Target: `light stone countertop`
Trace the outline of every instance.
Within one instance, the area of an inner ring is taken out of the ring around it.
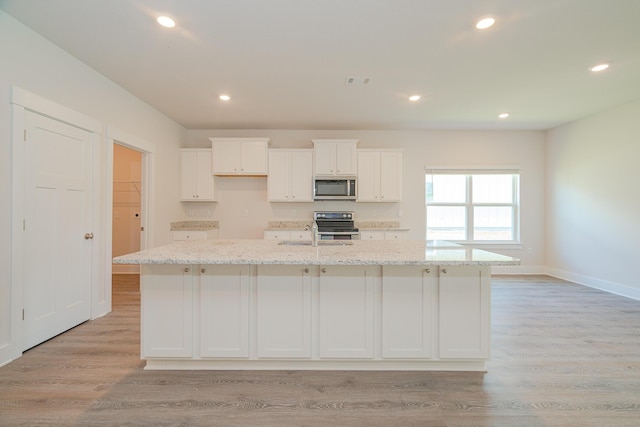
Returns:
[[[312,247],[308,241],[306,245],[297,242],[290,245],[274,240],[237,239],[239,240],[215,240],[181,241],[143,251],[113,258],[115,264],[243,264],[256,265],[263,264],[286,265],[520,265],[519,259],[482,250],[462,246],[446,242],[409,241],[367,241],[353,240],[346,244],[337,245],[333,242],[320,242],[317,247]]]
[[[409,231],[409,228],[400,228],[399,221],[371,221],[367,220],[365,221],[355,221],[355,226],[361,231]],[[311,226],[311,221],[283,220],[279,220],[275,221],[269,221],[268,226],[264,231],[298,231],[305,230],[305,228]]]
[[[219,228],[218,221],[178,221],[170,223],[170,231],[206,231]]]

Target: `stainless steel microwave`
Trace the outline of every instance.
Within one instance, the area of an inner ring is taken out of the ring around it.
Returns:
[[[314,200],[356,200],[356,181],[355,177],[338,177],[334,178],[322,177],[323,178],[316,177],[314,180]]]

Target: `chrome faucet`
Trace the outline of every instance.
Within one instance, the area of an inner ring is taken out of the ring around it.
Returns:
[[[314,219],[310,228],[308,225],[305,228],[306,232],[307,231],[311,230],[312,234],[312,246],[317,248],[318,244],[318,227],[317,223]]]

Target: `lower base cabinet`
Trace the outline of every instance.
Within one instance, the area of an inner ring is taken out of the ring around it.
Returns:
[[[389,363],[397,368],[397,364],[410,363],[412,369],[421,369],[416,363],[441,363],[449,369],[456,369],[456,363],[472,363],[464,369],[483,370],[484,362],[489,356],[490,336],[490,266],[407,266],[347,265],[315,266],[293,265],[142,265],[141,357],[160,363],[164,361],[245,361],[246,365],[233,365],[234,369],[251,369],[251,362],[287,370],[287,359],[297,368],[314,367],[299,363],[335,363],[338,368],[354,363]],[[259,363],[279,363],[273,366]]]
[[[193,356],[193,293],[192,266],[176,265],[143,265],[141,269],[141,354],[143,358],[152,357],[184,358]]]
[[[200,310],[197,314],[199,332],[200,357],[245,358],[249,357],[250,345],[249,341],[250,301],[250,265],[216,265],[214,266],[202,266],[198,269],[199,297],[194,300],[194,306]]]
[[[380,275],[378,266],[329,266],[320,268],[319,287],[319,304],[320,308],[319,321],[320,330],[319,345],[319,358],[350,358],[369,359],[374,357],[374,330],[375,294]]]
[[[267,265],[259,265],[257,269],[256,316],[257,323],[256,330],[257,339],[256,354],[258,358],[311,358],[312,310],[312,277],[317,274],[318,267],[312,266],[292,266],[288,267]]]
[[[437,318],[438,272],[438,267],[408,266],[383,266],[382,294],[382,304],[381,308],[382,320],[382,358],[433,358],[433,337],[435,336],[434,325],[437,325]]]
[[[441,267],[439,274],[439,357],[445,359],[460,359],[475,358],[484,359],[489,357],[490,343],[490,294],[491,280],[490,267],[456,266],[454,267]]]

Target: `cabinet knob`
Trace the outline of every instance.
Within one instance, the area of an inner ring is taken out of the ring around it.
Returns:
[[[94,237],[93,233],[86,233],[84,236],[84,237],[86,240],[90,240],[94,238]]]
[[[443,270],[442,268],[442,273],[445,274],[447,273],[447,269],[445,267]]]
[[[185,273],[187,273],[191,270],[187,267],[185,267],[184,270]]]
[[[201,271],[201,272],[203,275],[206,271],[206,269],[202,268]]]
[[[305,273],[309,273],[310,269],[309,271],[309,268],[305,268],[304,271]]]
[[[429,274],[430,273],[430,269],[428,267],[426,270],[425,268],[425,273]]]
[[[326,268],[322,268],[321,271],[322,273],[326,273]]]

